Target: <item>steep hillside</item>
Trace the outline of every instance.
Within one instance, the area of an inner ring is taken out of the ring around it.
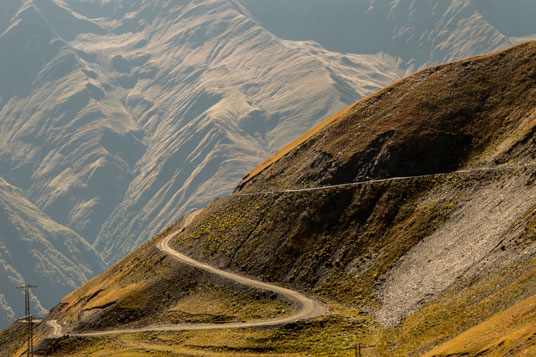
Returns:
[[[532,159],[532,136],[534,132],[533,111],[535,70],[531,43],[497,54],[430,68],[388,87],[327,120],[282,150],[249,174],[239,186],[238,192],[253,192],[339,184],[372,179],[440,173],[464,167],[491,167],[500,164],[520,163]]]
[[[296,142],[253,173],[236,194],[216,200],[194,218],[178,221],[106,273],[64,298],[46,320],[57,320],[66,331],[99,331],[120,327],[139,327],[155,321],[168,322],[173,306],[181,306],[215,283],[198,270],[180,266],[154,246],[172,233],[174,247],[201,261],[303,291],[323,301],[329,309],[316,319],[261,330],[155,333],[57,339],[41,344],[42,351],[64,355],[82,355],[89,353],[139,352],[220,355],[276,354],[305,355],[347,355],[345,348],[356,342],[372,345],[379,355],[418,355],[427,351],[436,356],[449,353],[490,355],[494,353],[519,354],[535,348],[530,337],[532,320],[512,321],[508,315],[532,314],[532,301],[536,295],[536,195],[533,133],[536,122],[536,43],[532,42],[498,53],[423,70],[355,104]],[[0,335],[0,345],[12,349],[7,336],[16,336],[18,329],[14,326]],[[255,300],[248,291],[236,301],[248,311]],[[43,323],[37,332],[43,336],[51,332]],[[264,311],[272,311],[274,301],[269,298]],[[481,333],[488,326],[494,326],[492,335]],[[230,284],[223,291],[236,291],[237,287]],[[181,313],[177,321],[186,321],[183,309]],[[229,307],[228,313],[240,314]]]
[[[227,202],[214,203],[203,216],[204,220],[178,241],[178,247],[197,257],[252,274],[306,288],[345,305],[367,312],[379,323],[380,337],[372,332],[374,324],[356,329],[380,346],[386,354],[414,355],[536,294],[534,274],[534,207],[534,133],[536,122],[536,43],[532,42],[495,54],[430,68],[409,77],[357,103],[323,123],[252,172]],[[508,342],[519,352],[531,347],[524,334],[511,333]],[[502,340],[488,337],[481,345],[483,353],[493,353]],[[517,325],[518,332],[527,328],[529,321]]]
[[[513,355],[517,354],[534,355],[536,352],[536,345],[531,341],[536,333],[535,328],[535,303],[536,295],[531,297],[496,315],[461,334],[452,340],[447,342],[427,353],[425,356],[434,356],[463,354],[480,355],[490,354],[499,355]]]
[[[79,236],[71,230],[58,224],[43,213],[26,199],[19,190],[0,178],[0,221],[2,228],[0,235],[0,265],[2,272],[0,280],[0,284],[3,288],[0,294],[0,321],[3,326],[8,326],[17,318],[24,316],[23,293],[16,287],[27,283],[38,286],[33,292],[32,304],[31,308],[34,314],[43,316],[63,296],[76,288],[103,269],[104,263],[96,251]]]

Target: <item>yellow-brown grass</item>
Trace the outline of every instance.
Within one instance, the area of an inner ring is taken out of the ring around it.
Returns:
[[[330,125],[334,122],[341,119],[351,108],[351,106],[342,110],[328,118],[324,120],[285,146],[246,175],[241,183],[242,184],[246,183],[265,169],[267,168],[284,156],[306,141],[319,132]]]
[[[238,186],[237,191],[248,192],[331,183],[336,184],[356,176],[369,177],[417,174],[449,171],[463,165],[482,164],[496,159],[502,161],[513,159],[524,148],[518,144],[533,132],[531,120],[525,123],[533,102],[533,88],[535,45],[534,40],[503,51],[428,68],[401,80],[365,98],[325,120],[283,148],[248,174]],[[372,162],[377,162],[371,172],[347,172],[351,177],[340,178],[340,172],[329,170],[346,165],[366,171]],[[421,163],[420,171],[398,168],[396,162],[414,159],[410,166],[418,166],[417,162]],[[390,144],[390,154],[376,161],[386,143]],[[510,136],[517,129],[516,143]],[[445,152],[438,152],[442,146]]]
[[[494,356],[498,356],[511,355],[509,350],[514,349],[516,345],[521,345],[531,340],[536,334],[536,294],[517,304],[503,312],[499,313],[480,324],[464,332],[453,339],[448,341],[428,352],[423,357],[460,355],[475,356],[481,356],[485,355]],[[523,349],[524,355],[531,355],[527,349]],[[536,351],[536,343],[532,348],[532,352]]]

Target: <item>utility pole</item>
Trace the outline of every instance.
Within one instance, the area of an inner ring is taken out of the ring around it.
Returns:
[[[345,350],[351,350],[353,349],[355,353],[354,356],[357,357],[362,357],[362,353],[361,353],[363,349],[371,348],[375,348],[379,346],[373,345],[365,345],[361,343],[358,343],[356,344],[342,349]]]
[[[27,350],[27,357],[33,357],[33,324],[32,317],[30,309],[30,288],[34,288],[38,287],[26,284],[16,288],[25,290],[25,318],[28,325],[27,341],[28,345]]]

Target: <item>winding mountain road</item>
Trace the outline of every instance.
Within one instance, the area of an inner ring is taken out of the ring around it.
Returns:
[[[80,333],[67,333],[71,336],[86,337],[145,332],[182,331],[221,329],[233,329],[277,326],[313,318],[322,314],[325,309],[322,304],[298,292],[272,284],[244,277],[238,274],[225,271],[197,261],[178,252],[170,246],[170,242],[179,232],[162,239],[156,246],[163,252],[173,257],[179,261],[205,271],[244,285],[278,294],[294,304],[298,307],[292,315],[285,317],[261,321],[214,324],[186,324],[164,325],[153,325],[136,329],[121,329]],[[458,170],[453,172],[419,175],[413,176],[378,179],[328,186],[316,187],[247,193],[234,192],[234,196],[247,196],[267,194],[328,190],[337,187],[350,187],[362,184],[399,181],[420,178],[449,175],[453,173],[462,174],[480,172],[526,168],[535,166],[530,164],[527,165],[507,165],[495,167],[484,167]],[[49,337],[55,338],[67,334],[56,320],[50,320],[46,323],[52,330]],[[184,218],[183,227],[189,224],[200,211],[192,213]]]
[[[178,252],[170,246],[170,241],[179,233],[175,233],[158,242],[157,246],[160,250],[181,262],[240,284],[259,289],[275,293],[283,297],[297,306],[296,312],[288,316],[269,320],[250,322],[242,322],[215,324],[195,324],[189,323],[170,325],[153,325],[142,328],[132,329],[121,329],[80,333],[65,333],[57,320],[49,320],[47,323],[51,330],[49,337],[53,338],[57,338],[67,334],[74,337],[92,337],[131,333],[150,332],[203,330],[252,328],[277,326],[313,318],[322,314],[325,310],[322,304],[298,292],[272,284],[259,281],[244,277],[238,274],[225,271],[197,261]],[[185,226],[193,219],[193,215],[186,218]]]

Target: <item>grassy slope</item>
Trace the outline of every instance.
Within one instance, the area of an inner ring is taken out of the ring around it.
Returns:
[[[513,322],[506,318],[515,314],[519,316],[533,308],[529,303],[534,299],[536,288],[536,260],[528,259],[517,265],[504,270],[496,270],[483,277],[462,280],[440,298],[428,304],[419,311],[409,317],[395,329],[384,331],[384,341],[393,341],[398,347],[396,352],[400,355],[423,353],[436,344],[447,341],[424,355],[428,356],[460,353],[460,355],[497,355],[496,346],[501,347],[503,340],[508,340],[507,348],[501,349],[503,355],[513,346],[519,345],[518,353],[534,346],[534,341],[525,341],[527,336],[512,332],[531,329],[532,319],[529,314],[525,317]],[[470,336],[470,344],[467,337]]]
[[[392,183],[363,184],[353,188],[341,188],[315,192],[239,197],[212,205],[193,232],[186,232],[179,241],[182,250],[191,247],[191,252],[220,263],[271,280],[280,281],[307,289],[323,297],[333,306],[342,306],[331,316],[338,321],[328,334],[336,335],[336,330],[342,331],[354,321],[352,316],[365,316],[365,320],[350,330],[356,337],[395,347],[382,350],[386,354],[412,355],[424,351],[536,292],[536,282],[530,272],[534,265],[529,256],[519,254],[534,243],[533,217],[524,215],[515,222],[503,221],[511,227],[505,234],[500,249],[489,253],[487,257],[505,261],[504,265],[494,262],[488,266],[480,264],[482,271],[460,277],[453,286],[393,329],[384,329],[374,323],[372,311],[380,304],[376,293],[390,267],[413,246],[455,219],[458,213],[472,214],[464,208],[487,185],[496,185],[496,191],[510,179],[525,181],[534,174],[533,170],[519,169],[509,173],[501,172],[441,175]],[[316,347],[298,343],[304,353]],[[510,231],[519,230],[513,239]],[[273,229],[273,222],[279,222]]]
[[[382,275],[397,258],[419,239],[440,227],[465,203],[463,197],[452,201],[452,197],[459,197],[458,193],[476,191],[481,184],[503,180],[502,175],[475,174],[471,175],[447,175],[387,185],[365,184],[356,189],[335,189],[315,194],[287,194],[270,200],[263,196],[243,197],[222,200],[210,207],[206,216],[200,216],[193,226],[182,235],[182,247],[192,249],[225,265],[234,254],[234,267],[270,280],[280,281],[317,294],[332,307],[328,314],[309,323],[300,323],[286,327],[262,330],[183,333],[161,335],[125,336],[66,342],[59,350],[68,354],[101,353],[124,350],[142,353],[148,348],[156,356],[162,350],[195,355],[246,355],[256,352],[277,355],[347,355],[343,348],[357,341],[373,343],[382,346],[378,351],[385,355],[411,355],[424,351],[524,299],[535,292],[534,263],[529,259],[521,259],[511,269],[487,270],[485,274],[476,275],[467,281],[462,279],[441,297],[408,318],[398,328],[385,330],[375,322],[369,310],[378,304],[374,292],[382,280]],[[288,243],[280,244],[279,237],[289,233],[270,230],[261,222],[249,228],[259,233],[249,234],[245,219],[233,208],[239,205],[241,214],[248,216],[247,206],[261,212],[258,219],[267,223],[282,219],[274,215],[277,211],[289,215],[289,222],[302,215],[301,207],[308,207],[312,221],[327,221],[320,214],[338,214],[322,208],[331,203],[336,206],[351,193],[354,201],[346,206],[348,231],[344,231],[344,221],[327,227],[317,226],[313,228],[320,237],[308,240],[308,244],[299,244],[299,237],[290,234]],[[238,253],[229,249],[243,235],[252,235],[250,245]],[[529,224],[518,245],[529,246],[535,234]],[[361,242],[353,242],[351,227],[361,227]],[[285,261],[276,259],[280,256],[292,256],[293,266],[285,265]],[[292,241],[298,244],[292,255],[286,250]],[[396,192],[405,192],[413,198],[400,197],[397,205]],[[283,211],[282,206],[295,201],[292,211]],[[360,265],[358,272],[351,268],[357,257]],[[348,257],[337,260],[331,249],[337,250],[339,256]],[[451,194],[440,199],[446,186]],[[276,247],[270,245],[266,236],[270,236]],[[264,264],[259,257],[270,257]],[[229,233],[220,241],[221,232]],[[513,172],[508,176],[518,176],[521,172]],[[413,191],[420,187],[425,193]],[[263,207],[272,207],[268,213]],[[368,215],[363,212],[372,207]],[[516,248],[508,246],[506,252]],[[176,271],[176,280],[181,275]]]
[[[428,352],[423,356],[448,356],[457,355],[480,356],[485,355],[500,356],[521,354],[532,355],[536,352],[536,345],[533,340],[536,333],[536,294],[501,312],[496,314],[487,320],[468,330]]]
[[[536,42],[529,42],[502,52],[429,68],[408,77],[355,104],[304,136],[303,140],[298,140],[249,174],[236,190],[250,192],[288,187],[301,187],[340,183],[363,179],[445,172],[467,165],[485,165],[515,161],[530,147],[536,119],[534,111],[536,70],[533,65],[536,57]]]
[[[468,165],[494,165],[503,163],[530,162],[535,124],[534,76],[535,43],[528,43],[500,53],[425,70],[362,101],[305,135],[303,142],[299,140],[283,150],[249,175],[242,184],[241,191],[251,192],[257,190],[313,185],[320,183],[340,183],[340,177],[326,175],[326,166],[360,165],[347,156],[346,151],[364,156],[375,148],[369,141],[382,136],[368,134],[394,132],[380,152],[385,152],[385,148],[409,160],[422,157],[431,146],[438,145],[436,134],[445,132],[470,138],[461,152],[452,147],[438,154],[453,156],[450,168]],[[192,250],[206,256],[228,256],[236,267],[258,275],[312,287],[344,303],[358,304],[364,301],[369,308],[375,304],[369,295],[383,272],[413,244],[431,233],[443,222],[449,220],[448,212],[456,205],[456,198],[475,191],[485,184],[485,178],[476,178],[472,189],[465,182],[450,194],[449,201],[437,204],[438,210],[431,209],[428,217],[413,206],[420,190],[403,189],[409,197],[397,197],[395,187],[388,188],[389,197],[385,203],[372,200],[371,215],[364,221],[352,222],[360,238],[371,237],[371,242],[361,242],[348,250],[347,238],[353,234],[340,229],[344,218],[352,213],[348,199],[334,197],[331,205],[323,203],[324,193],[304,202],[300,194],[291,194],[285,207],[285,195],[259,198],[261,203],[238,202],[237,208],[229,207],[208,214],[209,219],[180,245],[186,247],[192,244],[197,248]],[[396,352],[403,355],[417,353],[453,336],[535,292],[533,282],[529,277],[509,286],[498,284],[531,270],[531,263],[521,254],[517,261],[508,263],[507,274],[487,268],[486,273],[462,278],[442,297],[404,321],[398,329],[381,332],[389,343],[396,341]],[[510,227],[510,232],[524,227],[510,248],[514,256],[520,241],[530,246],[533,241],[532,219],[528,210],[525,216],[515,217],[518,221]],[[348,273],[346,257],[356,255],[374,262],[356,276]],[[262,232],[273,222],[296,228],[281,232]],[[386,170],[368,171],[371,176],[394,176],[405,172],[389,172],[390,164]],[[368,204],[367,195],[354,195],[355,204],[366,210]],[[333,216],[316,217],[315,207],[323,204],[324,212],[331,212]],[[496,175],[488,178],[501,188],[504,177]],[[342,217],[335,227],[327,227],[318,222],[334,222],[333,217]],[[390,230],[378,217],[397,223]],[[241,233],[243,216],[251,227]],[[219,242],[216,232],[226,232],[226,237]],[[309,159],[321,157],[320,152],[329,157],[325,161]],[[234,241],[232,236],[247,237],[247,241]],[[276,257],[280,254],[291,259],[285,263]],[[432,169],[443,171],[450,167],[432,167],[418,173]],[[426,138],[415,148],[408,144],[422,139]],[[382,254],[376,254],[372,242],[376,243]],[[256,262],[255,257],[269,257],[271,251],[272,257]],[[431,189],[420,183],[419,189],[426,191]],[[406,115],[401,122],[400,106]],[[296,257],[293,245],[301,248]],[[333,264],[347,269],[330,269]],[[519,180],[527,180],[519,172]],[[231,254],[233,247],[241,247]],[[364,251],[355,251],[357,245]]]
[[[161,324],[187,322],[224,322],[263,319],[275,317],[290,312],[290,306],[266,293],[252,289],[237,287],[224,280],[218,279],[195,269],[178,263],[158,250],[153,245],[154,241],[164,236],[165,232],[146,244],[103,274],[89,282],[81,288],[64,298],[51,315],[59,318],[62,323],[76,330],[85,330],[104,329],[112,327],[138,327],[156,323]]]

